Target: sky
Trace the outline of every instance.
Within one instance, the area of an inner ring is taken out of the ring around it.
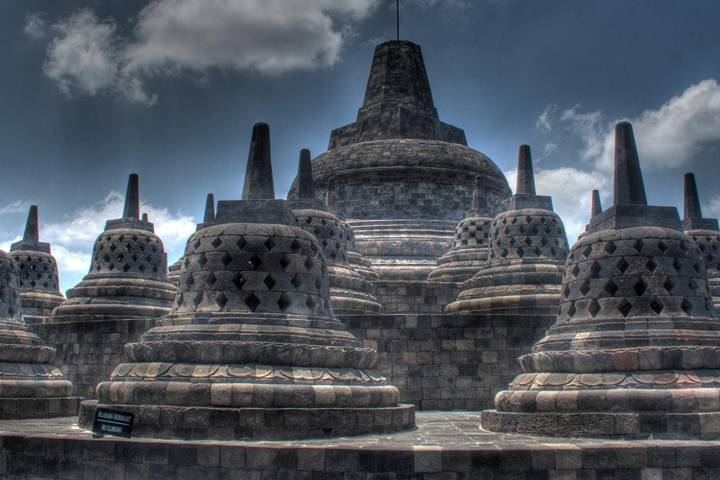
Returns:
[[[202,215],[206,193],[213,192],[218,200],[240,198],[252,125],[259,120],[270,123],[276,195],[284,198],[295,174],[299,149],[309,147],[315,156],[326,150],[331,129],[352,122],[362,101],[374,45],[395,37],[394,0],[9,0],[0,3],[0,151],[4,184],[0,192],[0,249],[21,236],[29,204],[39,204],[42,241],[50,241],[59,264],[62,290],[72,287],[87,273],[92,245],[107,219],[120,217],[128,173],[140,173],[141,199],[173,263]],[[612,126],[621,119],[634,123],[650,204],[682,206],[682,173],[693,170],[697,176],[705,216],[720,216],[720,63],[718,59],[720,3],[715,0],[583,0],[401,0],[401,38],[421,44],[440,119],[464,129],[470,145],[496,161],[513,186],[518,145],[528,143],[533,148],[538,193],[551,195],[572,240],[586,225],[592,188],[599,188],[606,204],[612,201]]]

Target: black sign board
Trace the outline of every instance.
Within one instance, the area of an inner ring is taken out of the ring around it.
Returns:
[[[95,435],[110,435],[130,438],[135,414],[127,412],[99,408],[96,410],[92,430]]]

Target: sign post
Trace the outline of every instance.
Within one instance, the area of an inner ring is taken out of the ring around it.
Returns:
[[[133,423],[134,421],[134,413],[98,408],[95,413],[95,416],[92,428],[93,433],[98,436],[109,435],[118,436],[127,438],[131,437]]]

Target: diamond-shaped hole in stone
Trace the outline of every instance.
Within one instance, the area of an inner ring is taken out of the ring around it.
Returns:
[[[225,252],[221,260],[222,264],[226,267],[233,261],[232,256],[227,252]]]
[[[283,270],[286,270],[287,268],[291,263],[291,262],[286,255],[282,255],[280,259],[280,265]]]
[[[262,261],[257,255],[253,255],[248,261],[248,265],[254,270],[258,270],[262,263]]]
[[[672,289],[673,289],[675,285],[673,281],[668,277],[663,284],[663,288],[669,293],[672,293]]]
[[[695,271],[699,274],[701,270],[700,264],[696,262],[693,266]]]
[[[644,242],[640,239],[637,239],[633,246],[639,254],[644,246]]]
[[[622,273],[624,274],[627,270],[629,268],[629,264],[625,259],[624,257],[618,261],[617,266],[618,270]]]
[[[312,296],[308,296],[306,302],[305,302],[307,307],[309,308],[311,312],[314,312],[315,306],[316,308],[316,303]]]
[[[205,255],[203,254],[201,254],[198,259],[198,265],[199,263],[201,267],[204,267],[207,263],[208,261]]]
[[[656,299],[652,299],[654,300],[650,303],[650,308],[658,315],[663,311],[664,307],[664,306],[661,302]]]
[[[601,309],[600,305],[598,303],[595,299],[593,299],[588,306],[588,311],[593,318],[595,318],[598,313]]]
[[[528,246],[532,245],[532,239],[531,241],[530,237],[526,237],[524,241]]]
[[[628,299],[623,299],[621,303],[619,304],[617,308],[620,313],[625,317],[627,317],[630,312],[632,308],[632,304],[631,304],[626,300]]]
[[[199,239],[197,239],[193,246],[193,247],[196,251],[202,244],[201,240]]]
[[[569,284],[566,284],[563,290],[563,293],[564,297],[568,297],[570,293],[570,289]]]
[[[609,280],[604,286],[604,290],[610,294],[610,295],[615,296],[619,288],[615,283],[613,280]]]
[[[192,274],[190,274],[187,276],[186,283],[188,286],[192,286],[194,283],[194,278]]]
[[[264,243],[264,245],[267,251],[272,251],[272,250],[276,245],[272,238],[268,238]]]
[[[695,291],[698,289],[698,285],[696,280],[694,278],[690,278],[688,284],[690,289],[694,291]]]
[[[523,257],[525,252],[524,251],[522,248],[518,248],[516,254],[517,252],[518,257],[522,258]]]
[[[293,253],[295,253],[299,252],[302,247],[300,243],[297,239],[293,239],[293,240],[291,243],[290,248]]]
[[[286,294],[282,293],[278,299],[277,303],[278,303],[279,308],[284,312],[291,306],[291,301],[290,297]]]
[[[217,249],[222,243],[222,240],[218,237],[216,237],[211,243],[212,247]]]
[[[568,307],[568,315],[573,318],[576,312],[575,302],[573,302],[570,305],[569,309]]]
[[[241,236],[236,242],[236,244],[240,250],[244,249],[247,244],[247,242],[244,237]]]
[[[692,310],[692,305],[687,299],[683,299],[683,300],[680,306],[685,313],[689,315]]]
[[[590,269],[591,277],[592,278],[598,278],[601,268],[600,264],[596,261],[594,261]]]
[[[302,282],[303,283],[301,278],[297,273],[291,280],[292,285],[297,289],[298,289],[302,286]]]
[[[215,296],[215,302],[222,312],[224,309],[228,302],[228,299],[224,293],[220,292],[219,294]]]
[[[579,273],[579,267],[576,263],[571,270],[570,274],[571,273],[573,277],[573,278],[577,278],[577,274]]]
[[[658,243],[658,247],[662,253],[665,253],[668,249],[669,248],[662,240]]]
[[[206,284],[208,287],[212,287],[216,282],[217,280],[214,274],[211,272],[206,278]]]
[[[646,267],[649,273],[654,273],[658,266],[657,262],[652,258],[651,258],[646,262]]]
[[[579,289],[582,294],[585,295],[590,291],[590,284],[589,280],[586,279],[581,285]]]
[[[613,253],[617,250],[617,248],[614,242],[612,240],[608,242],[607,242],[604,248],[604,249],[606,253],[611,255]]]
[[[313,260],[309,257],[307,257],[305,262],[304,263],[305,266],[308,271],[312,269],[314,265],[314,264]]]
[[[261,302],[259,298],[253,293],[251,293],[245,300],[246,305],[251,309],[251,311],[255,312],[259,306]]]
[[[267,275],[265,279],[264,278],[264,283],[268,289],[268,290],[272,290],[272,289],[277,283],[274,278],[271,275]]]
[[[202,301],[203,297],[203,292],[198,292],[194,297],[192,301],[194,307],[198,307]]]
[[[243,287],[247,280],[246,280],[242,274],[242,273],[238,272],[232,280],[233,284],[241,291]]]
[[[638,296],[642,296],[647,289],[647,283],[643,280],[645,279],[640,278],[635,284],[633,288]]]
[[[592,245],[588,245],[581,252],[585,258],[589,258],[592,252]]]

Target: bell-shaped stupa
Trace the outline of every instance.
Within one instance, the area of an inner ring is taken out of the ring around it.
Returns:
[[[545,336],[533,346],[532,353],[519,358],[523,372],[495,400],[496,410],[483,412],[482,423],[486,430],[564,436],[606,436],[651,437],[718,436],[720,432],[720,327],[707,286],[707,276],[702,254],[692,240],[683,232],[677,210],[673,207],[648,207],[631,124],[623,122],[615,128],[615,156],[614,205],[592,219],[588,234],[576,242],[569,255],[563,276],[562,295],[558,317]]]
[[[45,345],[41,340],[25,323],[22,316],[21,295],[18,290],[19,282],[16,261],[0,249],[0,419],[37,418],[61,417],[75,415],[78,407],[78,398],[71,397],[73,389],[72,383],[66,380],[59,368],[50,364],[55,356],[55,349]]]
[[[355,122],[335,130],[331,134],[328,151],[313,160],[313,180],[316,197],[327,200],[329,210],[347,221],[355,233],[355,243],[359,252],[371,261],[373,269],[383,280],[424,281],[436,262],[451,247],[454,230],[470,204],[476,177],[480,177],[479,187],[491,211],[511,193],[502,171],[485,155],[468,147],[464,130],[440,121],[433,99],[420,46],[408,41],[389,41],[376,46],[364,99]],[[297,179],[289,196],[297,196]]]
[[[39,241],[39,223],[37,206],[32,205],[29,211],[23,239],[11,245],[10,255],[17,264],[19,280],[18,290],[21,300],[24,320],[29,323],[40,323],[46,321],[51,315],[54,308],[61,304],[65,299],[59,289],[59,280],[57,264],[51,252],[51,244]]]
[[[487,262],[490,227],[492,222],[492,217],[487,207],[487,201],[476,186],[473,195],[472,208],[466,212],[465,217],[456,227],[452,246],[450,250],[437,260],[437,267],[428,274],[428,282],[451,282],[462,283],[476,274]]]
[[[316,237],[298,227],[287,201],[274,199],[268,126],[260,123],[254,127],[243,197],[241,201],[219,201],[214,224],[196,232],[187,244],[176,300],[170,313],[136,343],[126,344],[127,363],[117,366],[109,381],[98,384],[97,401],[83,402],[79,425],[89,427],[97,405],[135,413],[134,436],[169,438],[226,439],[252,438],[263,439],[319,437],[395,431],[414,427],[414,406],[398,404],[399,392],[375,369],[376,351],[360,347],[360,343],[333,315],[329,292],[330,279],[323,249]]]
[[[463,289],[456,301],[445,307],[448,312],[474,312],[479,313],[556,315],[560,297],[562,274],[568,248],[564,227],[561,219],[553,210],[551,197],[536,195],[530,147],[522,145],[519,152],[516,193],[501,205],[502,212],[493,219],[490,230],[488,262],[477,274],[463,284]]]
[[[316,237],[323,249],[330,279],[330,294],[333,311],[337,314],[355,314],[369,312],[379,312],[383,310],[382,306],[370,292],[370,283],[350,263],[348,248],[352,246],[351,230],[346,223],[327,211],[326,205],[314,195],[312,179],[312,164],[309,150],[303,149],[300,154],[298,181],[298,198],[288,201],[295,217],[296,225]]]
[[[140,217],[139,180],[137,174],[130,174],[122,219],[107,220],[105,229],[96,239],[92,254],[90,271],[79,284],[67,291],[68,300],[54,310],[50,322],[78,322],[117,319],[159,317],[168,313],[176,292],[175,286],[167,281],[167,261],[162,241],[154,232],[154,225],[148,222],[146,216]]]
[[[707,269],[708,283],[716,310],[720,310],[720,231],[718,231],[718,220],[713,218],[703,218],[694,174],[688,172],[685,177],[683,230],[698,246],[702,254]]]

